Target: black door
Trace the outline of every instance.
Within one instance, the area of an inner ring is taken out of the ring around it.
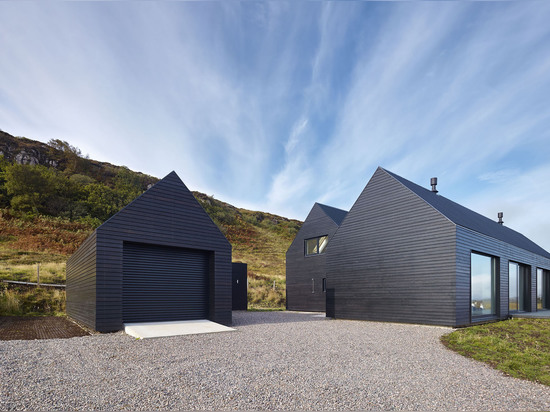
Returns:
[[[232,263],[232,277],[233,281],[232,290],[232,310],[247,310],[247,264],[241,263]]]
[[[188,249],[129,243],[124,243],[123,255],[123,322],[152,322],[182,320],[204,319],[208,318],[208,279],[209,257],[207,252]]]

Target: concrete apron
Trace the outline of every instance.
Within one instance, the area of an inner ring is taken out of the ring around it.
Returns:
[[[190,320],[188,321],[176,321],[156,322],[130,323],[124,324],[124,330],[127,334],[140,339],[196,334],[222,332],[233,331],[237,330],[208,320]]]
[[[535,312],[529,312],[513,313],[511,316],[514,318],[533,318],[546,319],[550,319],[550,310],[539,310]]]

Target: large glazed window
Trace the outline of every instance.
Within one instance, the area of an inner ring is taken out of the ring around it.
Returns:
[[[496,314],[496,265],[497,259],[494,257],[483,255],[476,253],[471,253],[471,311],[472,317],[494,315]]]
[[[530,303],[530,278],[529,273],[530,271],[528,266],[509,261],[509,311],[529,311]]]
[[[550,309],[550,271],[538,268],[537,271],[537,310],[541,310]]]
[[[322,236],[305,240],[305,255],[313,255],[320,254],[324,253],[324,251],[328,243],[328,236],[324,235],[326,236]]]

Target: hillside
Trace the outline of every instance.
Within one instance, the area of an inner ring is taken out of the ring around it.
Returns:
[[[139,195],[159,179],[123,167],[93,160],[83,157],[79,149],[63,141],[53,140],[46,144],[28,139],[16,137],[0,131],[0,279],[36,281],[37,264],[40,264],[41,282],[61,283],[65,281],[65,261],[95,228]],[[249,306],[254,307],[285,307],[285,253],[302,222],[267,213],[237,208],[231,205],[199,192],[192,193],[229,240],[233,247],[233,261],[248,263],[249,291]]]

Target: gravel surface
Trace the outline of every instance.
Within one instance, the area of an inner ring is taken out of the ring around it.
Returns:
[[[465,410],[550,410],[550,387],[508,377],[489,367],[451,352],[439,343],[439,335],[450,332],[448,328],[326,319],[317,315],[286,312],[234,312],[235,332],[140,340],[118,333],[64,339],[0,342],[0,410],[21,409],[110,409],[150,410],[161,409],[270,409]]]

